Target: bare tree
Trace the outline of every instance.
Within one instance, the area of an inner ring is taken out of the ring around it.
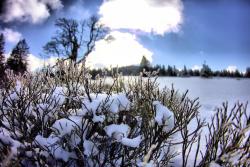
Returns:
[[[86,58],[93,50],[95,46],[95,42],[99,40],[104,38],[108,31],[109,30],[103,26],[98,20],[98,18],[93,16],[88,20],[83,21],[79,22],[76,20],[72,19],[60,18],[56,21],[55,25],[58,29],[56,32],[55,36],[44,46],[45,53],[64,58],[63,60],[71,60],[76,63],[78,59],[78,63],[81,62],[86,59]],[[83,51],[84,53],[82,56],[78,57],[79,51]]]

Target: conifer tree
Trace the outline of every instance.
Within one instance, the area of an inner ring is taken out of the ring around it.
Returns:
[[[169,65],[168,64],[168,69],[167,70],[168,76],[174,76],[174,72],[172,67]]]
[[[245,77],[250,78],[250,67],[247,67],[246,70]]]
[[[212,71],[209,66],[205,63],[203,65],[200,73],[201,77],[211,77],[212,75]]]
[[[140,61],[140,66],[143,70],[144,69],[148,70],[150,66],[150,63],[145,56],[143,56],[141,62]]]
[[[173,66],[173,76],[177,76],[178,74],[178,68],[177,70],[175,66]]]
[[[184,64],[184,67],[182,71],[182,76],[187,76],[188,74],[188,72],[186,66]]]
[[[27,59],[29,52],[29,48],[24,38],[22,41],[21,39],[13,49],[10,56],[7,61],[7,67],[12,70],[17,74],[19,73],[23,74],[26,70],[27,72],[27,68],[28,62],[27,64]]]

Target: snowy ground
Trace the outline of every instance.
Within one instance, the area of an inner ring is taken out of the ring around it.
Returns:
[[[198,96],[201,104],[200,112],[200,116],[209,122],[217,107],[221,105],[224,101],[229,101],[229,106],[233,106],[235,102],[239,101],[242,102],[250,101],[250,79],[240,79],[242,80],[219,78],[208,79],[196,78],[183,78],[161,77],[157,79],[161,88],[166,87],[171,88],[172,83],[175,89],[178,89],[180,93],[184,93],[188,88],[189,92],[188,96],[192,98],[197,98]],[[131,107],[131,104],[124,93],[119,93],[109,96],[106,94],[89,94],[92,100],[91,102],[85,97],[79,97],[85,105],[82,109],[76,111],[70,115],[68,119],[63,118],[55,121],[51,129],[56,129],[55,133],[52,133],[46,138],[41,135],[37,135],[33,144],[35,145],[39,145],[45,149],[49,148],[47,152],[55,151],[51,145],[57,146],[63,137],[75,131],[79,130],[78,127],[82,122],[82,116],[92,115],[91,120],[95,122],[103,123],[105,119],[112,119],[107,116],[111,114],[112,117],[121,111],[126,110]],[[112,139],[113,137],[117,143],[118,142],[126,146],[134,148],[139,147],[140,144],[143,138],[138,132],[134,133],[132,137],[128,135],[131,130],[127,124],[111,124],[104,127],[107,136]],[[160,101],[154,101],[153,104],[156,108],[156,112],[155,121],[160,125],[165,124],[167,119],[170,118],[170,123],[174,123],[173,117],[173,113],[167,107],[162,105]],[[39,112],[29,112],[29,107],[26,114],[31,115],[37,118],[41,115],[45,116],[42,122],[47,121],[58,116],[57,112],[42,113],[48,110],[50,106],[45,103],[40,103],[36,105]],[[94,144],[94,139],[86,139],[83,144],[84,150],[84,155],[89,156],[98,152],[97,148]],[[52,101],[47,101],[54,105],[53,99],[57,99],[59,107],[60,107],[65,99],[63,91],[63,87],[56,87],[51,96]],[[60,147],[62,149],[56,149],[55,157],[63,160],[66,162],[70,158],[77,158],[74,153],[67,151]],[[0,136],[3,140],[7,140],[13,144],[14,148],[19,147],[20,143],[10,138],[11,135],[7,132],[1,131]],[[18,81],[16,87],[16,92],[9,94],[10,99],[18,100],[22,85]],[[76,135],[72,139],[70,146],[78,145],[80,141],[80,137]],[[174,158],[174,166],[179,166],[181,161],[180,156]],[[191,153],[191,155],[188,164],[192,164],[195,153],[195,146]],[[206,147],[205,138],[201,139],[201,150]],[[169,124],[168,128],[165,128],[164,131],[169,132],[175,125]],[[181,147],[176,146],[174,151],[181,151]],[[192,129],[196,125],[191,123],[188,129]],[[175,137],[176,143],[180,138],[177,133]],[[8,97],[6,103],[10,109],[12,105],[8,103]],[[207,132],[205,129],[203,132],[203,137],[204,137]],[[82,128],[86,129],[88,127],[84,124]],[[104,114],[105,108],[109,114]],[[81,134],[85,139],[86,134]],[[129,78],[125,77],[125,81]],[[247,112],[250,112],[249,107]],[[7,128],[10,125],[6,124]],[[50,155],[46,154],[44,155],[48,156]]]
[[[175,77],[159,77],[158,82],[160,83],[160,87],[166,86],[170,88],[173,83],[174,88],[179,90],[179,92],[185,92],[188,88],[189,92],[189,97],[194,98],[198,97],[201,104],[201,111],[202,115],[207,116],[211,116],[215,109],[222,104],[222,102],[228,101],[230,106],[234,105],[235,102],[239,101],[244,103],[248,101],[250,103],[250,79],[240,79],[240,80],[229,78],[221,78],[205,79],[198,77],[183,78]],[[248,108],[249,113],[250,112],[250,108]]]
[[[194,98],[198,97],[201,105],[200,111],[201,115],[199,115],[208,122],[210,122],[212,116],[216,110],[216,108],[222,105],[222,103],[227,101],[231,107],[238,101],[243,103],[250,102],[250,79],[240,79],[240,80],[229,78],[221,78],[205,79],[198,77],[183,78],[175,77],[159,77],[158,82],[160,83],[160,87],[166,86],[170,88],[173,83],[174,88],[179,90],[179,92],[184,93],[188,88],[189,92],[189,97]],[[208,131],[203,131],[203,136],[202,134],[203,139],[201,143],[201,148],[205,148],[205,135]],[[250,107],[249,104],[247,110],[250,114]],[[176,161],[178,165],[178,157]],[[192,162],[192,156],[190,160]],[[194,157],[194,151],[193,154],[191,153]]]
[[[228,102],[231,107],[238,101],[243,103],[250,102],[250,79],[246,79],[224,78],[218,78],[206,79],[198,77],[160,77],[156,80],[159,84],[160,88],[166,87],[171,88],[173,83],[174,88],[178,90],[181,93],[185,93],[186,90],[189,90],[188,95],[189,97],[194,99],[199,97],[199,101],[201,105],[201,112],[204,116],[209,117],[214,113],[216,107],[221,106],[223,102]],[[127,80],[132,80],[130,79],[134,77],[123,77]],[[106,82],[111,82],[109,78]],[[250,112],[250,107],[248,107],[248,111]]]
[[[201,105],[200,112],[200,117],[206,120],[206,122],[211,122],[212,117],[216,111],[217,107],[221,107],[223,102],[228,102],[230,108],[232,108],[236,102],[245,103],[250,102],[250,79],[221,78],[206,79],[198,77],[190,77],[186,78],[178,77],[159,77],[157,80],[161,89],[165,87],[171,88],[173,83],[174,88],[180,93],[185,93],[186,90],[189,90],[188,95],[191,99],[199,98],[199,101]],[[202,137],[200,146],[201,150],[205,150],[206,145],[205,140],[205,136],[209,131],[207,129],[203,129]],[[194,146],[191,152],[191,155],[189,160],[189,164],[193,164],[196,146]],[[182,161],[178,155],[174,160],[175,166],[182,165],[178,163]],[[195,124],[190,123],[190,130],[192,130],[192,127],[195,127]],[[124,77],[125,80],[130,80],[134,77]],[[180,151],[181,151],[181,147],[176,147],[175,149]],[[247,110],[250,114],[250,108],[249,104]],[[176,139],[180,138],[177,134]]]

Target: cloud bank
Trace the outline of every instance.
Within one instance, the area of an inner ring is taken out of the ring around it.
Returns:
[[[183,20],[182,15],[183,4],[182,4],[181,0],[104,0],[103,4],[100,6],[99,13],[101,16],[101,22],[112,29],[122,29],[137,30],[145,32],[163,35],[168,32],[178,32],[181,24]]]
[[[2,30],[0,30],[0,33],[3,33],[4,36],[6,41],[10,43],[16,43],[22,38],[22,34],[9,28],[5,28]]]
[[[199,72],[202,68],[202,66],[198,65],[194,65],[192,68],[192,70],[199,70]]]
[[[34,71],[38,69],[42,69],[45,66],[51,65],[51,66],[55,65],[56,61],[57,61],[57,57],[52,57],[45,59],[40,58],[32,54],[29,54],[27,59],[28,61],[28,67],[30,71]]]
[[[19,21],[22,22],[38,23],[42,22],[50,16],[50,11],[62,8],[63,6],[60,0],[8,0],[6,3],[5,9],[5,13],[0,17],[2,21],[7,22]]]
[[[95,50],[90,54],[87,60],[87,64],[93,68],[109,67],[112,66],[112,67],[121,66],[134,65],[139,64],[141,60],[143,55],[150,61],[152,61],[152,57],[153,53],[147,49],[142,46],[136,39],[136,36],[129,33],[122,33],[117,31],[113,31],[110,35],[115,39],[111,41],[103,40],[97,41],[96,44]]]
[[[229,66],[225,69],[229,72],[235,72],[237,70],[237,66],[231,65],[232,66]]]
[[[180,25],[182,22],[182,12],[183,6],[181,0],[105,0],[99,8],[100,22],[112,29],[111,35],[116,39],[114,41],[110,42],[103,40],[97,42],[96,45],[95,51],[89,55],[88,62],[92,67],[126,66],[131,65],[135,65],[139,64],[143,55],[147,57],[148,60],[152,62],[152,57],[153,53],[138,42],[137,37],[134,35],[136,31],[147,33],[151,33],[161,35],[171,32],[178,32]],[[128,32],[118,32],[123,29],[128,30]]]
[[[181,0],[105,0],[100,7],[98,13],[100,16],[100,22],[102,23],[111,29],[111,34],[116,40],[109,43],[106,40],[97,41],[95,51],[89,55],[88,62],[93,67],[126,66],[131,65],[135,65],[139,64],[143,55],[147,57],[148,60],[152,62],[152,57],[153,53],[149,50],[139,43],[138,38],[132,34],[137,34],[137,32],[147,33],[151,33],[159,35],[164,35],[170,32],[178,32],[183,21],[182,15],[183,5]],[[120,31],[122,30],[127,30],[126,33]]]

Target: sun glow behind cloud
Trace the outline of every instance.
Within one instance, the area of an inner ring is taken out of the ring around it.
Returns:
[[[129,33],[122,33],[117,31],[113,31],[110,35],[115,39],[111,41],[103,40],[96,42],[96,47],[94,51],[90,54],[87,60],[87,64],[91,67],[99,68],[104,67],[110,67],[133,65],[139,64],[141,60],[143,55],[150,61],[152,61],[152,57],[153,53],[147,49],[142,46],[136,39],[136,36]]]
[[[88,60],[88,64],[96,68],[113,66],[119,66],[138,65],[141,60],[143,55],[147,57],[148,60],[152,62],[152,57],[153,53],[146,48],[141,44],[139,42],[135,32],[139,31],[143,33],[153,33],[150,35],[164,35],[170,32],[178,32],[180,28],[180,24],[182,23],[182,12],[183,6],[180,0],[105,0],[99,8],[100,22],[111,29],[111,34],[115,39],[115,41],[109,42],[102,40],[97,42],[95,50],[91,55],[90,53]],[[121,32],[121,29],[126,30],[126,32]]]
[[[182,4],[180,0],[108,0],[110,1],[105,0],[100,8],[99,13],[102,16],[100,21],[112,29],[121,29],[138,30],[149,33],[153,32],[154,34],[158,34],[163,35],[168,32],[177,32],[182,22],[182,8],[183,10]]]
[[[228,72],[235,72],[237,70],[237,66],[233,65],[228,66],[226,69]]]
[[[202,66],[198,65],[194,65],[192,68],[192,70],[199,70],[199,72],[202,68]]]
[[[48,66],[48,65],[52,66],[55,65],[55,64],[57,60],[57,58],[55,57],[53,57],[45,59],[40,58],[31,54],[29,54],[27,59],[28,61],[28,66],[30,71],[34,71],[38,69],[42,69],[44,66]]]

